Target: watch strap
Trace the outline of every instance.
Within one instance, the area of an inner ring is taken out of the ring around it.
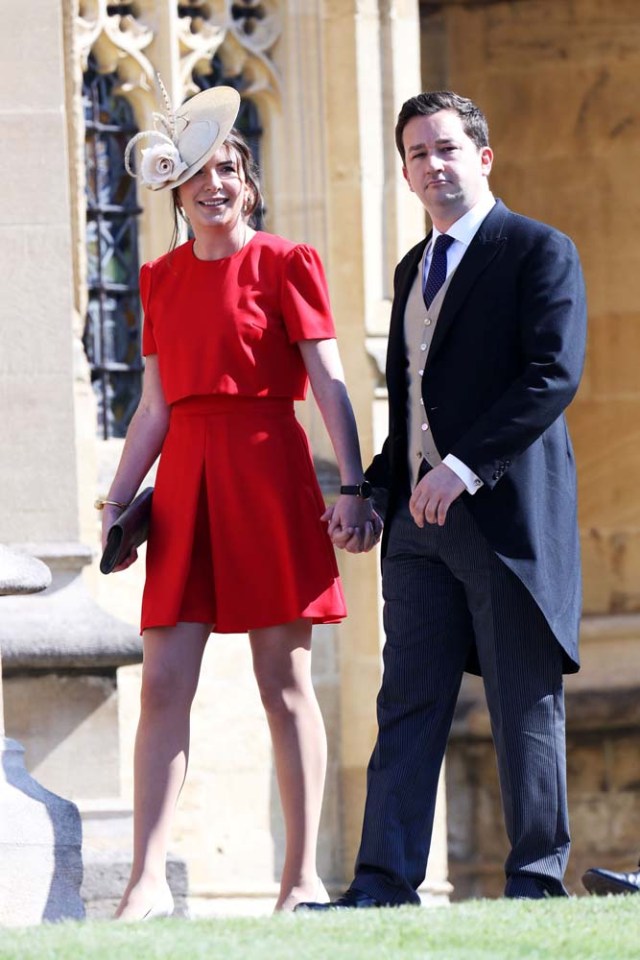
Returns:
[[[371,484],[365,479],[361,484],[351,485],[341,485],[340,490],[340,495],[350,495],[359,497],[362,499],[369,499],[371,496]]]

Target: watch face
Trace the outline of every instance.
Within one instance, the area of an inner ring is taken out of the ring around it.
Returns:
[[[360,486],[360,497],[363,499],[369,499],[372,494],[372,487],[371,483],[367,480],[363,480]]]

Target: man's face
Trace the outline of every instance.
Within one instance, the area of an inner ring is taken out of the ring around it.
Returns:
[[[491,170],[493,155],[489,147],[477,147],[464,131],[461,118],[454,111],[442,110],[432,115],[412,117],[402,132],[405,151],[405,164],[403,172],[411,190],[416,194],[439,230],[445,230],[475,205],[488,189],[488,177]]]

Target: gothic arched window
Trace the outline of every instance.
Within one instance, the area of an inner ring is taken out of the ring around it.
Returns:
[[[135,182],[125,171],[123,161],[126,143],[137,131],[132,109],[126,100],[114,92],[118,82],[116,74],[99,74],[94,58],[90,58],[83,80],[83,101],[86,135],[85,139],[88,307],[83,341],[91,369],[91,378],[98,402],[99,433],[102,438],[123,437],[139,400],[142,380],[141,333],[138,281],[138,217],[141,211],[137,203]]]

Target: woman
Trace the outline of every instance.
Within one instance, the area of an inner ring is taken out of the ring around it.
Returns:
[[[245,141],[231,130],[240,98],[231,88],[218,87],[199,94],[163,122],[167,133],[140,134],[129,144],[126,160],[140,136],[154,136],[157,142],[142,153],[140,180],[153,189],[173,189],[174,210],[188,220],[194,238],[142,268],[140,282],[144,316],[143,349],[146,361],[142,399],[129,427],[119,466],[104,506],[103,540],[122,507],[130,501],[151,465],[161,452],[154,493],[142,614],[144,655],[140,714],[134,761],[134,853],[132,873],[116,916],[126,920],[169,914],[174,907],[164,873],[172,814],[187,770],[190,709],[209,632],[249,633],[254,670],[269,724],[286,831],[286,855],[276,910],[292,910],[298,902],[324,894],[316,869],[316,847],[326,764],[325,730],[311,682],[311,624],[338,622],[346,613],[327,522],[332,532],[352,531],[355,548],[371,549],[380,533],[380,522],[360,487],[363,474],[354,415],[346,392],[322,267],[314,249],[254,230],[249,223],[262,198]],[[293,399],[303,399],[308,379],[323,416],[347,493],[340,494],[332,511],[325,511],[305,437],[293,414]],[[123,569],[135,560],[135,550],[119,568]]]

